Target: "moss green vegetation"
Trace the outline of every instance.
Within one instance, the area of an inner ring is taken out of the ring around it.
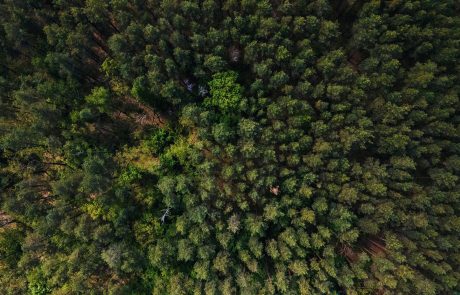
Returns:
[[[454,294],[460,292],[460,13],[457,1],[400,0],[386,1],[293,0],[289,1],[249,0],[198,1],[150,0],[0,0],[0,294],[226,294]]]
[[[208,82],[210,90],[210,96],[204,100],[204,106],[209,107],[213,106],[226,113],[231,112],[236,112],[239,108],[239,103],[242,99],[242,87],[236,82],[237,78],[237,74],[234,72],[225,72],[221,73],[214,74],[212,80]]]

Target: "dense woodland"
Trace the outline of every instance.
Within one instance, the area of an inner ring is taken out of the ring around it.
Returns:
[[[245,0],[193,1],[165,0],[0,0],[0,294],[268,294],[455,294],[460,291],[460,4],[454,0]]]

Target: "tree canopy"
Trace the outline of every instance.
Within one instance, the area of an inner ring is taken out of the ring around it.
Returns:
[[[329,294],[455,294],[460,292],[460,7],[456,1],[268,0],[221,1],[123,0],[0,0],[0,294],[9,294]]]

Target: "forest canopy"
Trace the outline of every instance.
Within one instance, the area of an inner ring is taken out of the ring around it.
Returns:
[[[460,6],[456,0],[289,0],[212,0],[194,1],[172,0],[0,0],[0,294],[53,294],[249,294],[460,294]]]

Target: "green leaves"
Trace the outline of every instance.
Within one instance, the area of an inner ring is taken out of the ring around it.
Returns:
[[[95,155],[89,157],[84,161],[83,166],[83,178],[80,187],[80,191],[87,193],[100,193],[105,191],[110,188],[111,180],[111,163],[101,155]]]
[[[218,109],[224,113],[229,113],[237,110],[240,102],[242,98],[242,86],[236,83],[237,77],[237,73],[232,71],[226,72],[221,72],[214,75],[212,80],[208,84],[210,88],[210,92],[211,96],[206,98],[203,104],[208,107],[214,107]]]
[[[167,147],[174,142],[175,138],[175,134],[170,130],[165,128],[157,128],[152,133],[145,143],[150,150],[156,155],[159,155],[165,151],[166,147]]]
[[[22,244],[24,238],[24,234],[21,230],[14,228],[3,228],[0,233],[0,263],[5,263],[7,267],[11,270],[17,267],[17,264],[22,254],[21,244]]]
[[[201,1],[101,1],[10,1],[0,3],[0,144],[0,294],[8,294],[254,294],[370,294],[389,293],[452,294],[459,289],[459,193],[460,189],[459,124],[459,16],[453,1]]]
[[[136,271],[140,269],[141,263],[139,253],[132,249],[127,245],[123,243],[119,243],[115,244],[112,244],[108,249],[104,250],[101,254],[102,259],[106,262],[108,266],[117,272],[124,272],[128,273]]]
[[[86,102],[87,102],[92,105],[102,108],[106,107],[106,106],[109,102],[109,92],[106,88],[102,87],[97,87],[92,90],[91,94],[85,97]]]

